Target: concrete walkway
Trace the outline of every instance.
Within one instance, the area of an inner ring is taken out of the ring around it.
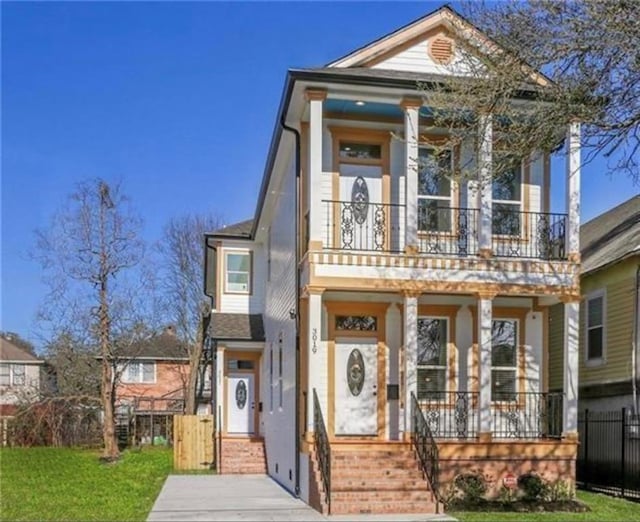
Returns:
[[[298,521],[304,522],[325,521],[369,521],[392,522],[451,521],[456,519],[441,515],[341,515],[326,517],[311,508],[301,500],[294,497],[269,477],[262,475],[173,475],[168,477],[148,517],[148,522],[173,521]]]

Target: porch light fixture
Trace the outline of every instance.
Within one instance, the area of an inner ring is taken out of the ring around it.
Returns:
[[[360,106],[364,106],[365,104],[365,102],[361,100],[359,100],[355,102],[355,105]]]

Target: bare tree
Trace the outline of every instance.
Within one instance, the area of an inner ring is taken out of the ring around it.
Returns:
[[[203,355],[204,321],[209,312],[208,303],[203,293],[204,254],[203,249],[204,233],[218,229],[223,221],[216,215],[188,215],[171,219],[164,228],[163,239],[158,247],[163,259],[163,283],[167,314],[170,320],[175,324],[178,337],[182,340],[188,352],[189,362],[189,371],[185,391],[185,412],[192,415],[196,410],[196,388],[199,372],[204,377],[204,369],[201,364]]]
[[[583,122],[582,135],[586,162],[601,154],[607,159],[610,172],[624,172],[638,182],[640,170],[640,1],[583,0],[578,1],[533,0],[527,1],[510,0],[502,2],[465,2],[462,13],[487,35],[488,39],[477,33],[468,24],[453,22],[451,30],[461,57],[451,66],[456,74],[442,81],[421,85],[427,104],[435,109],[429,115],[433,128],[449,130],[447,148],[466,141],[479,144],[477,137],[482,121],[481,114],[492,113],[497,150],[509,151],[494,163],[494,176],[509,170],[514,157],[525,159],[541,151],[550,152],[560,145],[567,125],[574,121]],[[474,165],[461,165],[456,175],[464,176]]]
[[[100,393],[104,419],[103,425],[104,459],[113,460],[119,456],[114,423],[114,390],[116,379],[115,371],[119,343],[139,337],[141,316],[146,309],[145,294],[142,289],[145,280],[139,268],[144,256],[144,245],[140,237],[141,220],[133,213],[128,200],[117,185],[112,185],[100,179],[80,182],[65,204],[53,216],[47,228],[36,231],[35,257],[41,262],[50,291],[42,308],[41,319],[48,323],[50,333],[65,332],[86,345],[95,347],[101,362]]]

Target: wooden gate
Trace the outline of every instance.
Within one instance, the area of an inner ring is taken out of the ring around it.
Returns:
[[[214,422],[214,415],[174,415],[174,470],[189,470],[214,469],[214,446],[213,442]]]

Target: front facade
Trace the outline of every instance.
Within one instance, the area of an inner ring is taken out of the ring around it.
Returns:
[[[254,220],[229,227],[207,236],[209,265],[217,274],[208,291],[215,301],[210,336],[215,341],[219,431],[224,440],[254,439],[264,443],[267,473],[318,509],[338,513],[381,512],[425,512],[438,510],[438,494],[460,473],[471,472],[485,476],[491,493],[497,493],[506,474],[540,473],[546,480],[574,482],[577,439],[577,399],[579,288],[579,124],[567,128],[567,213],[550,213],[550,154],[543,150],[514,164],[508,176],[492,179],[493,134],[490,114],[481,119],[479,154],[472,143],[459,143],[447,148],[450,136],[431,127],[418,82],[451,73],[460,53],[450,35],[451,24],[466,23],[445,7],[321,69],[297,70],[289,73],[265,173]],[[550,393],[549,310],[554,305],[564,309],[562,378],[564,393]],[[472,178],[458,178],[450,174],[462,163],[474,165]],[[234,337],[230,323],[260,323]],[[216,316],[228,323],[216,329]],[[221,462],[224,473],[225,450],[222,444]]]

